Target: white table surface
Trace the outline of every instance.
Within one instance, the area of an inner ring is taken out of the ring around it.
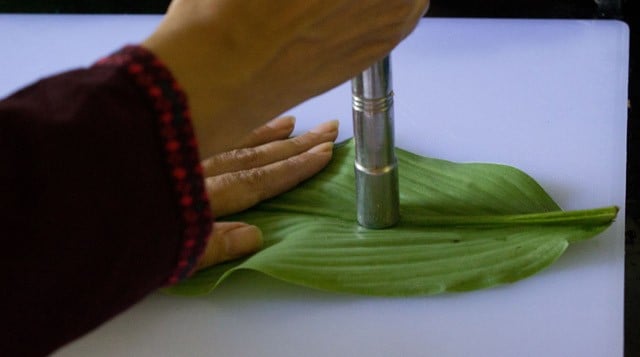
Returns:
[[[334,294],[293,286],[253,273],[241,273],[232,277],[209,297],[183,298],[155,294],[83,338],[60,350],[55,356],[531,356],[623,356],[624,209],[610,229],[593,240],[573,245],[553,266],[531,278],[509,285],[475,292],[403,299],[374,298]],[[628,44],[628,28],[621,22],[609,21],[426,19],[392,54],[396,100],[396,145],[425,155],[458,161],[484,161],[510,164],[525,170],[541,183],[565,210],[625,203],[625,165]],[[87,64],[124,44],[138,41],[152,30],[160,18],[156,16],[68,16],[0,15],[0,97],[40,76]],[[342,118],[342,140],[351,135],[349,87],[343,85],[294,109],[301,131],[327,118]]]

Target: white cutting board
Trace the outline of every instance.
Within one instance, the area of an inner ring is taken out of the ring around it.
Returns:
[[[236,274],[211,295],[199,298],[180,298],[155,294],[87,336],[61,350],[56,356],[423,356],[623,356],[624,213],[623,209],[616,224],[595,239],[574,245],[550,268],[522,282],[476,292],[404,299],[376,298],[331,294],[293,286],[252,273]],[[577,21],[428,19],[392,54],[396,107],[396,145],[426,155],[458,161],[485,161],[512,164],[533,175],[566,210],[615,204],[624,208],[628,41],[628,28],[617,21]],[[56,70],[87,64],[124,43],[139,41],[154,28],[158,16],[5,16],[0,17],[0,97],[24,83]],[[319,121],[336,117],[342,119],[342,140],[351,135],[349,87],[345,85],[293,109],[301,129],[309,128]]]

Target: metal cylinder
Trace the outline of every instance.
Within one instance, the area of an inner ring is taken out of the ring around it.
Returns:
[[[357,219],[360,225],[367,228],[384,228],[392,226],[398,222],[399,216],[398,170],[394,147],[393,95],[390,59],[388,55],[364,71],[352,80],[353,116],[353,121],[355,145],[355,164]]]

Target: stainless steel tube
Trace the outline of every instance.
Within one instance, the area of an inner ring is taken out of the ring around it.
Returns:
[[[392,226],[399,220],[399,204],[398,171],[394,148],[393,96],[390,58],[388,56],[370,67],[351,80],[353,104],[353,122],[356,151],[355,156],[355,164],[357,219],[360,225],[367,228],[384,228]]]

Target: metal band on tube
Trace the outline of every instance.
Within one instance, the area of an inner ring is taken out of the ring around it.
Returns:
[[[355,164],[357,219],[360,225],[367,228],[384,228],[392,226],[399,220],[399,204],[398,171],[394,148],[393,96],[390,58],[387,56],[364,71],[352,80],[353,116],[354,135],[356,148],[355,155]]]

